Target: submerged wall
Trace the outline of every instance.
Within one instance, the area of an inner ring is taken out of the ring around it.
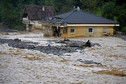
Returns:
[[[67,34],[64,34],[61,36],[66,37],[78,37],[91,36],[103,36],[107,34],[112,35],[113,35],[113,26],[104,26],[106,27],[102,26],[96,26],[92,27],[88,26],[89,27],[85,26],[69,26],[67,29]]]

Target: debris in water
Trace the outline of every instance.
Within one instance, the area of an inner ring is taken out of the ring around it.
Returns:
[[[85,47],[91,47],[91,42],[89,40],[85,43]]]
[[[85,64],[94,64],[98,65],[103,66],[101,63],[95,62],[92,60],[87,60],[77,59],[77,61],[78,61]]]
[[[67,39],[61,40],[60,41],[56,40],[55,41],[53,40],[54,43],[61,43],[65,45],[59,46],[51,46],[51,44],[49,44],[46,46],[38,46],[39,43],[35,42],[26,42],[19,40],[21,39],[15,38],[17,39],[0,39],[0,43],[6,43],[10,46],[15,48],[26,49],[38,50],[39,51],[47,54],[51,54],[58,55],[59,56],[64,54],[67,53],[77,52],[77,50],[82,50],[86,47],[90,47],[96,45],[94,44],[91,45],[91,42],[88,40],[86,43],[82,41],[76,41]],[[48,42],[51,43],[51,42],[52,41]]]

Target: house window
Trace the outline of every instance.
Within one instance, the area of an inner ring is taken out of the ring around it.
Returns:
[[[75,29],[74,28],[70,28],[72,29],[70,30],[71,34],[75,33]]]
[[[93,32],[93,28],[89,28],[88,32],[91,33]]]
[[[107,28],[103,28],[103,33],[107,33]]]

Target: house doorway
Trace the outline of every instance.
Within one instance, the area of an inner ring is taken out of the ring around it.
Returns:
[[[28,25],[29,31],[30,33],[32,30],[32,24],[30,24]]]
[[[60,37],[61,36],[60,29],[59,27],[53,26],[52,28],[53,32],[53,36],[58,37]]]

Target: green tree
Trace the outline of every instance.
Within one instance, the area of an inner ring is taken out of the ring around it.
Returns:
[[[98,0],[92,0],[94,1],[90,0],[80,0],[82,4],[82,8],[86,11],[88,12],[92,12],[92,13],[96,10],[98,2]]]
[[[1,10],[2,10],[1,5],[1,0],[0,1],[0,24],[2,21]]]
[[[107,2],[107,4],[106,2],[104,6],[103,4],[102,12],[102,16],[109,19],[113,19],[114,21],[114,16],[115,16],[117,12],[116,11],[116,7],[114,2]]]
[[[12,3],[11,5],[10,0],[3,0],[2,4],[2,8],[1,12],[2,20],[5,24],[11,25],[11,23],[9,22],[11,22],[10,18],[11,18],[12,7]]]
[[[120,24],[120,30],[126,33],[126,4],[121,5],[123,6],[119,6],[118,15],[117,19]]]
[[[15,5],[13,5],[17,2],[13,3],[12,1],[14,0],[10,1],[12,0],[4,0],[2,3],[2,9],[1,14],[2,18],[2,22],[7,25],[11,28],[19,29],[17,28],[21,29],[21,25],[23,28],[22,20],[22,16],[23,12],[21,15],[20,11],[21,11],[17,4]]]
[[[74,0],[73,3],[75,7],[80,6],[78,7],[82,7],[82,3],[81,0]]]

